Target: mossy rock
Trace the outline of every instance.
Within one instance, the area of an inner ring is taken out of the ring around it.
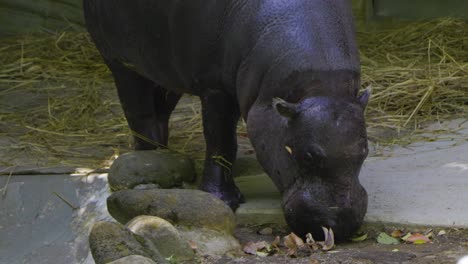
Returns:
[[[180,225],[188,227],[203,227],[230,234],[232,234],[235,227],[235,217],[233,212],[223,201],[208,193],[197,190],[165,189],[152,189],[150,190],[124,190],[113,193],[107,200],[107,205],[109,213],[120,223],[125,224],[135,217],[142,215],[156,216],[164,219],[176,226]]]
[[[113,163],[109,171],[108,179],[111,190],[115,191],[134,188],[136,186],[144,184],[155,184],[162,188],[170,188],[182,186],[183,182],[194,182],[196,175],[194,164],[191,159],[184,155],[170,150],[160,149],[161,150],[141,151],[129,152],[118,157]]]
[[[224,255],[230,253],[236,254],[241,254],[241,247],[237,239],[233,235],[206,228],[193,228],[179,227],[179,232],[185,239],[190,241],[196,248],[196,252],[200,255],[219,256]]]
[[[155,264],[157,263],[148,258],[138,255],[131,255],[111,262],[107,264]]]
[[[177,229],[169,222],[161,218],[153,216],[138,216],[130,221],[127,226],[132,232],[152,242],[164,258],[172,257],[178,261],[182,261],[193,260],[195,257],[193,250],[185,239],[181,237]]]
[[[160,254],[154,245],[147,243],[144,238],[134,234],[124,226],[118,223],[102,222],[98,222],[93,227],[90,234],[89,239],[90,248],[93,258],[97,264],[102,264],[111,262],[132,255],[139,255],[151,259],[157,263],[168,263]]]

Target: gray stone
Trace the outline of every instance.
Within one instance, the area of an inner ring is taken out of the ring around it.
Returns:
[[[108,264],[155,264],[157,263],[148,258],[138,255],[131,255],[111,262]]]
[[[117,223],[103,222],[97,222],[92,229],[89,238],[90,249],[96,264],[103,264],[132,255],[140,255],[151,259],[159,263],[167,263],[162,257],[154,245],[151,244],[141,237],[132,233],[129,229]]]
[[[115,191],[127,189],[131,189],[138,185],[145,184],[156,184],[162,188],[170,188],[178,186],[182,186],[183,182],[193,182],[196,175],[193,161],[186,156],[170,150],[161,149],[152,151],[137,151],[124,154],[120,156],[113,163],[110,169],[108,178],[111,189]]]
[[[234,215],[232,211],[223,201],[208,193],[197,190],[181,189],[153,189],[151,190],[125,190],[113,193],[107,200],[107,205],[109,213],[119,222],[125,224],[136,216],[145,215],[157,216],[166,220],[177,226],[179,225],[191,227],[204,227],[227,233],[232,234],[236,223]]]
[[[177,261],[194,259],[195,255],[187,240],[183,239],[176,228],[169,222],[161,218],[153,216],[138,216],[130,221],[127,226],[132,232],[144,238],[149,240],[153,243],[164,258],[174,257]]]
[[[179,227],[180,234],[196,248],[196,252],[200,255],[204,255],[215,256],[223,255],[227,253],[240,253],[241,248],[239,242],[232,235],[221,232],[215,230],[204,228],[193,228]]]

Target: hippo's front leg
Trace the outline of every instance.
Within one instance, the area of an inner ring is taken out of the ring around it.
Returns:
[[[236,130],[238,120],[240,115],[238,106],[235,99],[223,91],[215,90],[209,90],[201,97],[204,134],[206,142],[206,155],[203,179],[200,186],[201,190],[208,192],[216,196],[222,200],[234,210],[238,208],[239,204],[244,202],[243,196],[235,184],[232,175],[232,164],[236,158],[237,146]]]

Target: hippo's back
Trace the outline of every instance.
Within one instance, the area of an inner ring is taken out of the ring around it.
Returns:
[[[169,89],[180,89],[184,92],[199,94],[209,85],[209,89],[222,86],[238,96],[239,91],[249,97],[257,95],[262,86],[261,79],[271,82],[278,82],[286,78],[293,72],[316,70],[321,71],[348,70],[359,72],[359,62],[349,0],[186,0],[182,1],[166,0],[112,0],[84,0],[85,15],[88,29],[102,54],[106,60],[117,60],[130,64],[147,77]]]
[[[214,65],[220,47],[217,41],[222,23],[225,6],[229,1],[221,0],[201,0],[181,1],[159,0],[136,0],[132,1],[122,0],[84,0],[85,19],[88,30],[101,53],[107,62],[115,60],[131,65],[148,78],[170,89],[180,89],[184,87],[192,86],[194,73],[213,74],[207,72],[207,65]]]

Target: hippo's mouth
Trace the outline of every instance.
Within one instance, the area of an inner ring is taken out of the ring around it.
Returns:
[[[349,188],[346,193],[338,192],[331,187],[319,184],[303,187],[299,189],[291,189],[283,195],[283,205],[286,221],[293,232],[300,236],[304,236],[308,233],[312,234],[314,238],[319,240],[323,239],[323,234],[322,227],[331,228],[334,232],[336,241],[342,241],[352,236],[362,224],[364,216],[367,210],[367,194],[364,188],[358,183]]]

